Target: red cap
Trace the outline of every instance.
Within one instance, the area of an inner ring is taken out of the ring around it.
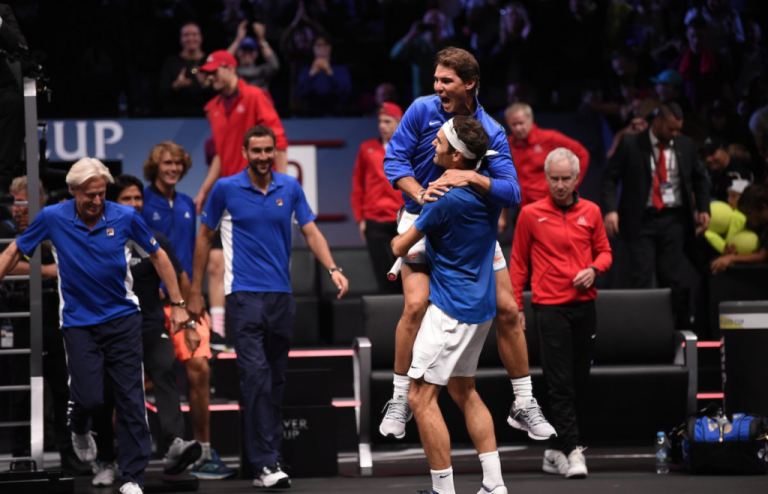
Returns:
[[[204,72],[213,72],[221,66],[227,66],[237,68],[238,64],[236,59],[232,54],[225,50],[218,50],[210,54],[207,58],[205,64],[200,67],[200,70]]]
[[[379,110],[379,115],[387,115],[393,117],[399,121],[402,119],[403,113],[402,109],[397,104],[388,102],[383,102]]]

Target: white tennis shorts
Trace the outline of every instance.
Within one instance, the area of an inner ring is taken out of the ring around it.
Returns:
[[[479,357],[493,320],[477,324],[461,323],[430,302],[413,347],[411,365],[407,375],[413,379],[419,379],[423,377],[425,381],[431,384],[445,386],[451,377],[474,377],[477,369]]]
[[[427,264],[426,246],[425,246],[426,238],[423,238],[416,243],[402,259],[404,263],[411,264]],[[397,233],[402,234],[406,232],[419,216],[403,210],[399,217]],[[504,269],[507,265],[499,243],[497,242],[494,254],[493,269],[497,271]]]

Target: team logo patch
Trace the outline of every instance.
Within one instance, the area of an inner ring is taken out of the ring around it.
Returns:
[[[157,221],[161,220],[161,218],[158,212],[155,211],[152,217],[153,221]]]
[[[189,211],[187,211],[184,216],[185,218],[189,218],[191,217]]]
[[[106,235],[109,237],[115,236],[114,235],[114,229],[110,228],[109,227],[106,231]]]
[[[588,226],[588,225],[584,217],[580,215],[577,221],[577,224],[581,226]]]
[[[276,202],[277,206],[283,206],[283,200],[281,199],[276,199]]]
[[[151,237],[150,240],[151,245],[155,246],[156,244],[157,246],[157,242],[155,238],[153,237]]]

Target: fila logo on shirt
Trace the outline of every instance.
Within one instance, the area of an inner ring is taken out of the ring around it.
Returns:
[[[277,206],[282,207],[283,205],[283,200],[278,198],[277,200],[276,198],[276,202]]]
[[[580,215],[577,221],[577,225],[584,226],[588,226],[588,225],[584,217]]]
[[[156,211],[155,210],[152,217],[153,221],[160,221],[161,219],[161,218],[158,212]]]
[[[106,229],[106,235],[109,237],[111,237],[115,235],[114,229],[110,228]]]

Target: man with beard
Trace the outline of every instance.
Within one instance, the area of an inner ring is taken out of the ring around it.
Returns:
[[[220,230],[225,256],[225,281],[226,311],[233,334],[240,379],[242,423],[246,453],[256,472],[253,483],[254,487],[290,487],[290,478],[281,469],[280,443],[282,436],[280,414],[285,384],[285,373],[292,334],[295,305],[291,292],[289,263],[290,259],[292,219],[294,214],[310,249],[328,272],[341,297],[348,291],[348,281],[334,262],[326,240],[315,224],[315,217],[298,182],[292,177],[272,170],[277,152],[275,132],[264,126],[256,126],[245,134],[242,152],[249,166],[240,173],[217,181],[206,204],[195,250],[191,299],[188,309],[193,318],[199,318],[204,308],[201,291],[204,271],[216,230]]]

